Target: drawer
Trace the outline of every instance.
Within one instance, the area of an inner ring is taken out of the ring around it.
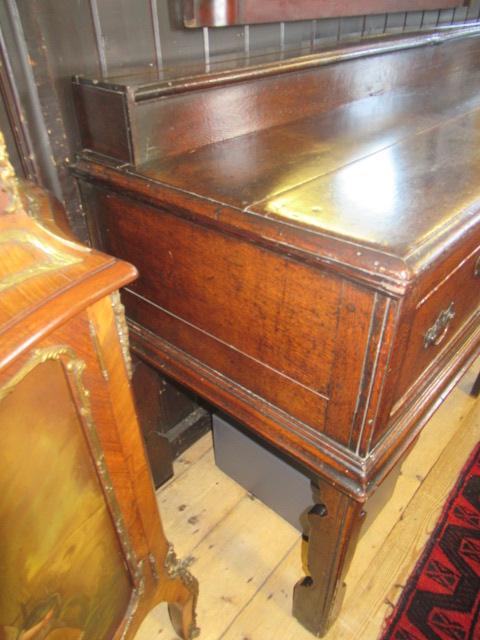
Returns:
[[[393,413],[397,409],[408,390],[448,344],[452,338],[465,322],[480,305],[480,247],[474,253],[457,266],[447,277],[418,302],[408,342],[397,389],[395,396],[397,401]]]

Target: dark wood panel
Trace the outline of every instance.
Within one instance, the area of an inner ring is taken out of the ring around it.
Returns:
[[[259,350],[240,353],[237,331],[245,333],[247,346],[258,326],[268,336],[272,333],[263,319],[262,307],[261,324],[242,299],[232,302],[232,287],[217,285],[220,280],[226,285],[232,275],[249,269],[242,260],[246,257],[245,242],[257,244],[257,258],[267,246],[276,254],[311,262],[312,257],[319,259],[317,273],[327,272],[345,275],[343,260],[347,258],[351,268],[347,279],[363,283],[366,267],[376,274],[376,281],[367,288],[371,298],[371,286],[384,292],[388,284],[387,263],[397,253],[396,282],[404,288],[388,289],[395,298],[404,297],[408,303],[389,301],[377,293],[378,307],[373,315],[368,314],[368,305],[362,305],[362,325],[358,335],[350,331],[347,306],[339,322],[345,331],[337,334],[336,344],[342,347],[345,342],[362,343],[364,348],[352,353],[355,366],[347,358],[337,366],[347,354],[337,353],[329,378],[339,385],[338,397],[344,398],[342,372],[349,366],[355,373],[349,382],[352,386],[344,421],[338,411],[339,424],[329,415],[325,427],[329,437],[344,445],[353,418],[352,445],[358,443],[358,457],[366,456],[370,442],[381,448],[381,455],[390,455],[384,447],[391,447],[398,433],[389,429],[385,398],[389,398],[389,409],[394,400],[383,388],[383,383],[375,371],[388,372],[388,386],[398,383],[394,376],[402,364],[396,356],[405,354],[405,341],[391,352],[392,331],[404,341],[405,336],[398,322],[410,328],[417,301],[436,288],[441,280],[471,251],[467,245],[479,240],[474,228],[478,223],[475,170],[479,157],[476,136],[479,115],[477,98],[462,93],[465,87],[475,92],[476,59],[474,37],[469,43],[457,40],[450,46],[427,47],[421,50],[392,53],[404,62],[401,66],[406,75],[390,74],[383,57],[369,58],[376,61],[377,69],[368,76],[353,73],[349,84],[350,96],[362,108],[354,79],[371,80],[381,76],[379,86],[383,107],[372,119],[377,124],[382,115],[393,123],[398,123],[398,112],[390,109],[393,101],[410,91],[407,129],[393,145],[392,138],[386,138],[386,147],[376,154],[367,152],[360,161],[352,162],[347,153],[341,170],[326,166],[321,180],[303,180],[303,163],[311,148],[313,155],[322,149],[329,126],[308,132],[308,122],[294,117],[276,141],[275,131],[265,131],[259,123],[255,134],[231,141],[238,153],[224,152],[224,142],[191,154],[183,184],[178,188],[177,175],[182,169],[172,163],[170,174],[162,174],[161,161],[148,176],[143,175],[145,167],[137,167],[135,171],[109,167],[90,157],[81,162],[79,169],[86,180],[109,182],[113,192],[109,200],[119,199],[118,191],[137,193],[138,207],[150,212],[134,225],[136,233],[130,233],[119,219],[132,217],[133,208],[110,215],[103,225],[107,234],[117,233],[115,251],[132,251],[130,259],[145,260],[145,255],[155,254],[146,270],[167,274],[162,283],[154,283],[139,292],[131,306],[132,319],[145,326],[175,348],[197,362],[198,384],[205,385],[201,362],[213,372],[220,373],[280,407],[287,396],[296,418],[312,424],[298,412],[308,409],[304,401],[301,408],[288,393],[272,401],[274,391],[270,385],[261,385],[267,378],[258,365],[268,364],[271,373],[286,373],[293,379],[300,378],[298,370],[271,371],[280,365],[278,360],[265,362]],[[282,172],[288,162],[293,173],[299,167],[298,214],[295,218],[289,205],[274,218],[269,210],[261,217],[258,204],[246,211],[242,208],[242,184],[255,186],[255,177],[261,185],[275,166]],[[457,370],[445,368],[447,361],[435,362],[435,376],[423,377],[421,390],[425,411],[435,399],[434,393],[457,376]],[[438,101],[433,94],[429,104],[424,90],[431,92],[431,77],[439,78],[445,95],[459,99],[453,113],[446,110],[436,122]],[[365,122],[346,130],[338,107],[333,113],[339,120],[338,127],[330,126],[339,141],[343,131],[355,149]],[[411,429],[418,407],[407,406],[395,420]],[[218,185],[208,181],[209,173],[218,177],[230,154],[233,164],[225,168],[223,191],[219,197]],[[191,221],[173,234],[165,207],[179,218]],[[417,131],[418,121],[410,106],[417,100],[418,113],[428,112],[434,120],[420,124],[423,131]],[[246,161],[258,169],[250,177],[241,163],[252,138],[253,153]],[[190,225],[193,221],[201,227],[207,227],[220,242],[206,242],[210,232],[191,234]],[[250,259],[265,275],[265,280],[278,288],[278,282],[259,260]],[[218,321],[222,301],[226,301],[227,315],[235,320],[232,327]],[[341,180],[344,172],[359,169],[361,174],[356,193],[352,179]],[[476,347],[476,336],[459,356],[460,366]],[[374,241],[378,249],[375,256],[370,254],[369,265],[359,265]],[[159,245],[163,256],[167,253],[166,246],[170,246],[172,265],[163,257],[154,265]],[[242,247],[236,252],[225,247],[223,241],[227,237]],[[335,390],[332,384],[325,394],[328,398],[328,413],[334,400]],[[332,204],[340,189],[346,194],[338,209]],[[329,66],[331,85],[337,86],[334,63]],[[375,171],[365,161],[375,163],[381,154],[389,156],[390,164],[382,156]],[[233,192],[234,207],[220,204]],[[305,253],[305,234],[310,235],[310,256]],[[155,349],[164,354],[170,347],[157,342]],[[108,209],[108,198],[102,198],[98,210]],[[331,233],[332,216],[338,224],[335,238]],[[297,116],[302,116],[303,102],[296,100]],[[204,182],[205,192],[199,197],[193,192]],[[354,292],[347,295],[358,316]],[[387,444],[380,443],[374,434],[382,434],[382,426]],[[296,74],[291,70],[290,82],[294,84],[303,71]],[[340,153],[342,145],[332,145],[331,154]],[[369,85],[369,100],[374,99],[375,86]],[[205,161],[204,151],[212,154],[210,167]],[[263,288],[249,286],[250,297]],[[301,383],[305,386],[312,384],[302,372]],[[459,315],[468,316],[471,309],[459,308]],[[305,224],[311,214],[318,222],[314,225]],[[239,184],[234,185],[235,169],[239,169]],[[260,295],[261,300],[275,307],[275,302]],[[380,238],[374,236],[382,225],[386,225]],[[424,55],[431,58],[431,66],[424,66]],[[131,246],[138,241],[146,247],[142,250]],[[155,238],[154,250],[148,248],[151,236]],[[187,308],[185,298],[192,300],[193,309]],[[244,367],[248,367],[251,373],[246,382]],[[375,423],[377,416],[383,417],[379,428]],[[279,274],[287,281],[285,270],[279,269]],[[237,320],[242,312],[248,322]],[[415,359],[421,360],[417,343]],[[211,276],[203,282],[199,273]],[[365,384],[353,386],[360,379],[365,379]],[[357,403],[355,393],[359,387],[361,392]],[[373,132],[371,141],[374,146],[377,132]],[[146,202],[157,207],[156,215]],[[301,125],[306,127],[303,135],[299,135]],[[272,353],[271,343],[267,341],[266,348]],[[337,252],[340,243],[345,250],[341,253]],[[148,236],[143,227],[152,227]],[[464,333],[470,342],[470,329]],[[208,256],[202,252],[210,245]],[[317,95],[312,94],[312,102],[316,103]],[[300,287],[308,282],[298,280]],[[301,199],[311,191],[311,197]],[[187,253],[186,244],[192,248]],[[390,179],[384,178],[391,171]]]
[[[315,20],[315,39],[316,43],[327,43],[337,41],[338,37],[339,27],[339,19],[332,18],[330,19]]]
[[[412,92],[427,79],[439,103],[444,105],[455,98],[466,100],[468,88],[478,82],[478,69],[474,64],[479,45],[472,36],[473,28],[459,30],[446,29],[440,36],[435,31],[419,32],[413,36],[400,34],[389,40],[378,38],[366,44],[354,44],[293,59],[290,52],[267,57],[267,64],[259,67],[260,58],[252,64],[250,56],[244,56],[234,69],[203,66],[192,70],[183,68],[164,78],[145,74],[107,79],[79,79],[91,92],[120,91],[129,96],[130,127],[134,134],[134,153],[131,161],[138,166],[159,158],[174,156],[249,133],[282,125],[296,119],[309,117],[356,100],[354,112],[364,111],[364,119],[355,123],[360,128],[374,120],[375,102],[394,84],[403,88],[386,99],[387,104],[396,102],[388,117],[395,118],[399,111],[409,111],[410,100],[403,92]],[[449,73],[458,69],[449,82],[449,92],[445,92],[442,80],[444,71]],[[393,50],[406,48],[401,65]],[[271,96],[274,92],[278,96],[276,109],[271,110]],[[416,110],[420,122],[425,111],[418,101]],[[379,72],[375,54],[384,53]],[[422,87],[424,100],[431,101],[428,88]],[[425,46],[444,38],[443,44],[435,47]],[[335,66],[330,74],[332,58],[344,64]],[[104,119],[106,129],[112,127],[112,122]],[[464,82],[466,74],[470,74],[471,83]],[[420,42],[423,46],[417,50],[411,47]],[[394,141],[385,138],[385,147]],[[291,80],[292,71],[299,71]],[[302,176],[303,181],[313,176]],[[305,99],[299,103],[299,94]],[[159,99],[168,95],[170,100]],[[198,187],[189,185],[196,192]],[[452,46],[456,55],[452,58]],[[117,158],[125,161],[124,155]]]
[[[43,0],[32,8],[32,2],[20,0],[18,6],[25,36],[32,62],[32,67],[42,100],[44,117],[49,120],[50,138],[54,146],[62,141],[65,147],[62,159],[74,153],[78,146],[77,130],[71,88],[71,78],[73,74],[96,75],[100,74],[100,67],[91,13],[87,2],[78,3],[73,0],[63,0],[60,4],[54,0]],[[51,101],[46,101],[49,94]]]
[[[216,336],[234,349],[309,388],[315,393],[326,394],[331,376],[334,334],[338,319],[339,283],[335,278],[253,246],[182,220],[165,212],[160,215],[153,209],[111,195],[100,199],[111,251],[116,255],[129,255],[140,271],[140,278],[132,290],[205,333]],[[145,233],[150,234],[154,228],[159,241],[149,250]],[[284,340],[288,341],[289,351],[279,348]],[[274,314],[267,316],[266,307],[277,309]],[[222,306],[214,303],[221,295],[224,300]],[[173,297],[172,288],[181,295]]]
[[[172,343],[202,360],[206,359],[212,368],[227,375],[255,393],[267,396],[278,406],[295,414],[303,421],[321,430],[323,426],[326,394],[332,373],[333,342],[338,321],[339,293],[338,280],[327,275],[253,246],[187,222],[163,212],[162,215],[135,202],[98,191],[95,209],[102,220],[107,250],[116,255],[130,256],[140,271],[139,283],[125,299],[129,316],[136,322],[155,332],[161,327]],[[159,242],[154,251],[146,250],[145,232],[151,235],[150,223],[156,226]],[[267,305],[277,305],[278,311],[273,317],[266,314]],[[287,352],[279,348],[284,337],[291,346]],[[308,304],[305,291],[316,292]],[[274,285],[285,278],[285,285],[281,288]],[[174,301],[172,291],[180,294]],[[222,297],[222,304],[215,304]]]
[[[478,130],[480,111],[476,110],[413,136],[335,172],[334,177],[325,175],[250,207],[255,213],[301,223],[312,229],[319,229],[318,220],[322,220],[322,231],[336,235],[355,232],[358,239],[405,258],[413,270],[418,269],[419,256],[442,237],[446,240],[460,222],[465,225],[479,217],[477,201],[478,195],[477,167],[480,162],[479,142],[475,134]],[[419,204],[418,193],[422,193],[422,215],[418,216]],[[433,154],[437,154],[434,173],[430,161]],[[381,180],[387,189],[374,191],[373,186],[378,187]],[[462,211],[462,215],[452,218],[452,211]]]
[[[284,50],[274,66],[264,66],[188,78],[174,77],[128,87],[135,119],[170,114],[158,129],[158,140],[169,131],[170,158],[161,153],[153,165],[119,166],[86,152],[75,169],[85,187],[86,203],[109,250],[138,264],[141,279],[126,291],[126,304],[137,354],[195,391],[316,472],[324,485],[311,512],[309,575],[295,588],[294,611],[301,622],[318,635],[326,629],[341,582],[342,565],[353,550],[362,504],[413,443],[429,415],[437,408],[480,349],[478,269],[480,137],[479,69],[480,29],[422,31],[414,37],[382,37],[382,56],[372,42],[340,49],[291,61]],[[319,554],[320,538],[328,541],[330,564],[327,568]],[[394,414],[390,411],[406,379],[408,388]],[[454,294],[456,316],[442,321]],[[424,340],[432,332],[434,351],[425,352]],[[181,114],[177,106],[190,95],[193,102]],[[242,118],[252,114],[251,129],[242,130]],[[219,130],[217,113],[225,114],[225,129]],[[157,102],[158,110],[145,111],[144,104]],[[452,334],[440,342],[450,320]]]
[[[209,56],[213,56],[225,54],[230,54],[237,55],[245,50],[245,30],[243,26],[236,26],[220,29],[207,30]]]
[[[105,54],[105,60],[108,73],[112,74],[121,69],[122,73],[142,67],[156,65],[155,43],[151,7],[149,0],[137,0],[133,2],[129,0],[96,0]]]
[[[203,34],[201,30],[196,30],[189,32],[183,27],[181,13],[181,5],[179,0],[172,1],[160,0],[155,0],[157,13],[159,22],[159,34],[161,45],[162,62],[166,67],[173,63],[185,60],[193,60],[205,57]]]
[[[250,51],[253,52],[266,49],[281,50],[281,24],[275,24],[249,25],[249,33]]]
[[[154,345],[156,337],[160,335],[171,345],[193,358],[196,363],[204,363],[210,372],[225,379],[227,386],[238,385],[250,399],[264,398],[268,404],[285,415],[294,416],[311,433],[324,431],[327,401],[324,397],[303,386],[243,353],[178,318],[159,307],[128,291],[124,294],[128,318],[141,329],[150,348]],[[199,391],[204,399],[216,404],[218,399],[205,392],[202,384]],[[140,350],[139,354],[142,359],[146,355]],[[171,372],[165,371],[165,374],[171,376]],[[189,384],[183,379],[181,384]]]
[[[395,13],[387,14],[386,27],[385,31],[389,33],[394,33],[403,30],[405,25],[406,15],[408,15],[404,12]]]
[[[295,258],[303,262],[359,280],[367,286],[395,295],[404,294],[406,283],[403,276],[405,266],[404,261],[385,253],[365,247],[360,252],[356,244],[346,244],[339,239],[321,234],[312,234],[309,230],[295,225],[279,225],[278,221],[258,216],[254,216],[230,207],[218,205],[214,200],[200,198],[194,194],[166,186],[151,180],[140,179],[133,173],[116,170],[89,160],[83,159],[77,163],[75,173],[81,180],[82,194],[88,207],[95,211],[95,201],[90,194],[91,190],[83,178],[105,186],[110,185],[117,191],[127,193],[136,192],[140,199],[155,206],[160,205],[177,212],[189,219],[198,221],[207,226],[254,241],[282,255]],[[100,245],[104,247],[101,230],[94,222],[91,226],[92,236],[99,239]],[[383,269],[379,272],[377,267],[381,264]]]
[[[296,21],[298,22],[285,23],[283,29],[284,32],[283,37],[283,46],[288,49],[299,48],[312,42],[312,21]]]
[[[348,17],[340,18],[338,22],[338,39],[341,40],[350,39],[353,37],[360,37],[362,33],[363,25],[364,20],[362,16],[355,16],[353,17]]]
[[[335,355],[334,372],[330,384],[325,433],[339,442],[354,449],[353,417],[358,401],[364,380],[364,372],[372,347],[370,343],[374,340],[374,335],[375,328],[373,318],[378,312],[377,296],[348,282],[342,282],[341,301],[339,308],[339,321],[336,336],[336,345],[350,345],[348,349],[337,348]],[[368,407],[368,402],[363,406]]]
[[[29,59],[36,87],[39,104],[38,123],[46,129],[45,133],[50,149],[43,143],[37,142],[35,146],[35,154],[39,156],[47,150],[50,159],[54,164],[55,177],[59,184],[59,190],[55,190],[57,197],[65,202],[70,221],[76,234],[83,239],[87,239],[85,231],[78,193],[69,171],[68,164],[78,146],[78,136],[71,89],[71,76],[75,73],[99,73],[99,64],[91,17],[87,3],[80,3],[69,0],[59,3],[54,0],[33,3],[28,1],[21,0],[17,3]],[[29,119],[28,124],[31,128],[33,123]]]

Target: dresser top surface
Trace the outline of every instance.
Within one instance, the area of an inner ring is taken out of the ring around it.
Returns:
[[[116,181],[129,191],[142,191],[162,205],[179,207],[181,197],[187,208],[220,224],[236,226],[261,241],[270,240],[358,270],[376,271],[376,276],[404,282],[428,267],[473,228],[480,231],[480,64],[480,28],[441,35],[442,45],[432,47],[429,35],[409,39],[395,38],[372,44],[352,45],[342,49],[240,70],[236,69],[187,78],[181,75],[145,84],[139,75],[135,84],[108,85],[108,81],[76,80],[92,91],[108,89],[126,97],[125,109],[130,115],[130,146],[135,148],[135,160],[94,167],[95,163],[103,164],[102,156],[85,154],[79,170]],[[90,109],[93,122],[99,110],[108,119],[108,108],[97,109],[100,101]]]
[[[137,168],[137,173],[196,195],[228,205],[249,213],[368,246],[408,261],[428,245],[437,243],[454,228],[471,225],[480,219],[480,78],[480,70],[466,85],[453,78],[449,86],[433,91],[427,87],[365,98],[328,112],[202,147],[192,151],[152,162]]]

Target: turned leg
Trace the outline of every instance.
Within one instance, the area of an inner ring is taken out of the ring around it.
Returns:
[[[307,536],[308,541],[307,570],[308,575],[295,586],[293,598],[293,613],[302,625],[318,637],[324,635],[335,618],[341,605],[344,591],[343,579],[355,547],[365,514],[362,505],[321,479],[312,483],[314,505],[308,514],[309,528]]]
[[[471,390],[471,395],[475,397],[478,397],[480,394],[480,372],[477,377]]]

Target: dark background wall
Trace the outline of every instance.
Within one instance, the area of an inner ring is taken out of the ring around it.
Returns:
[[[54,192],[66,204],[70,218],[78,234],[85,237],[82,213],[75,186],[69,175],[68,165],[74,158],[78,143],[71,96],[70,79],[73,74],[96,75],[110,75],[148,65],[155,67],[193,59],[207,59],[218,54],[242,54],[246,51],[253,53],[264,48],[287,49],[333,42],[383,33],[431,28],[440,25],[469,21],[480,22],[480,0],[473,0],[470,6],[450,10],[386,14],[346,18],[213,29],[184,30],[181,20],[181,0],[0,0],[0,35],[2,100],[0,106],[0,128],[5,131],[10,152],[19,173],[33,178]]]

